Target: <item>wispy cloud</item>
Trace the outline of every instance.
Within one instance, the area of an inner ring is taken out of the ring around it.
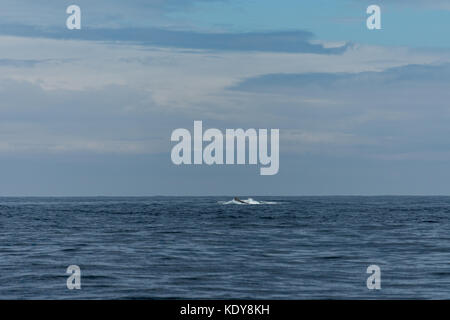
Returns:
[[[284,92],[294,90],[303,90],[306,88],[311,88],[318,87],[326,89],[338,90],[348,88],[363,87],[370,88],[384,86],[399,86],[406,83],[412,85],[419,83],[435,83],[438,85],[448,84],[450,81],[450,64],[445,64],[441,65],[409,65],[398,67],[389,68],[379,72],[368,72],[346,73],[341,72],[335,73],[307,73],[295,74],[297,73],[267,74],[246,79],[231,87],[232,90],[253,91],[261,91],[265,92],[270,91],[278,92],[280,91]]]
[[[179,23],[175,20],[171,19],[166,15],[171,12],[184,11],[189,10],[195,3],[208,2],[225,2],[230,0],[129,0],[125,1],[119,0],[83,0],[71,1],[49,0],[34,1],[22,0],[0,0],[0,5],[5,10],[0,10],[0,20],[3,23],[20,24],[31,26],[42,26],[65,27],[66,8],[70,5],[75,4],[81,7],[83,15],[83,21],[90,26],[103,27],[110,26],[123,27],[136,26],[175,25]]]
[[[43,63],[48,61],[49,60],[44,60],[30,59],[26,60],[20,59],[0,59],[0,66],[25,67],[32,67],[40,63]]]
[[[205,33],[186,31],[167,30],[158,28],[85,28],[80,32],[75,32],[62,29],[21,25],[1,25],[0,34],[12,36],[58,39],[81,40],[124,43],[131,44],[209,50],[244,51],[287,52],[296,52],[326,54],[337,54],[342,53],[348,48],[349,44],[332,47],[313,42],[314,36],[311,32],[303,31],[269,32],[229,33]]]
[[[385,5],[401,5],[409,7],[417,7],[417,6],[430,8],[433,9],[446,9],[444,10],[450,9],[450,3],[446,0],[379,0],[379,3]]]

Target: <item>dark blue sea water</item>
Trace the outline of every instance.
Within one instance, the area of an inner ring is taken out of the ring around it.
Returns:
[[[107,299],[166,298],[339,299],[409,299],[413,298],[450,299],[450,197],[266,197],[254,199],[277,203],[253,205],[224,204],[230,197],[178,197],[100,198],[0,198],[0,299]],[[81,290],[68,290],[66,286],[66,267],[76,264],[81,268]],[[367,267],[376,263],[381,269],[381,290],[370,290],[366,287]]]

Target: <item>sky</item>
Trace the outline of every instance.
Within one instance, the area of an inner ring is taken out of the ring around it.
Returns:
[[[137,0],[57,1],[0,0],[0,196],[120,196],[181,195],[271,196],[278,195],[450,195],[450,89],[450,42],[445,35],[450,26],[450,3],[443,0],[377,0],[373,1],[339,0],[272,1],[264,0]],[[178,128],[193,130],[193,120],[202,120],[204,128],[280,128],[280,171],[275,176],[260,176],[258,167],[253,165],[235,166],[175,166],[170,159],[172,131]],[[366,8],[374,3],[381,7],[381,30],[368,30]],[[68,30],[66,8],[74,3],[81,8],[81,30]]]

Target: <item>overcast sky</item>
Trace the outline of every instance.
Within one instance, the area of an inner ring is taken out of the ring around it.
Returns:
[[[185,0],[71,1],[44,0],[38,1],[0,0],[0,195],[245,195],[450,194],[450,40],[445,36],[450,27],[450,6],[446,0],[425,1],[379,0],[382,12],[382,31],[366,29],[366,8],[377,1],[333,0],[247,0],[189,1]],[[260,176],[258,166],[174,166],[170,159],[170,133],[177,128],[193,129],[193,120],[202,120],[204,128],[280,128],[280,172],[274,176]],[[66,29],[66,7],[72,4],[80,5],[82,12],[82,30]]]

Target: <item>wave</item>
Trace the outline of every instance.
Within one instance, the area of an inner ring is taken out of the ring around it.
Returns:
[[[253,205],[272,204],[277,204],[277,202],[269,201],[258,201],[251,198],[247,198],[249,199],[241,199],[242,202],[237,201],[233,199],[234,200],[226,201],[219,201],[218,203],[225,205],[231,204],[244,205]]]

